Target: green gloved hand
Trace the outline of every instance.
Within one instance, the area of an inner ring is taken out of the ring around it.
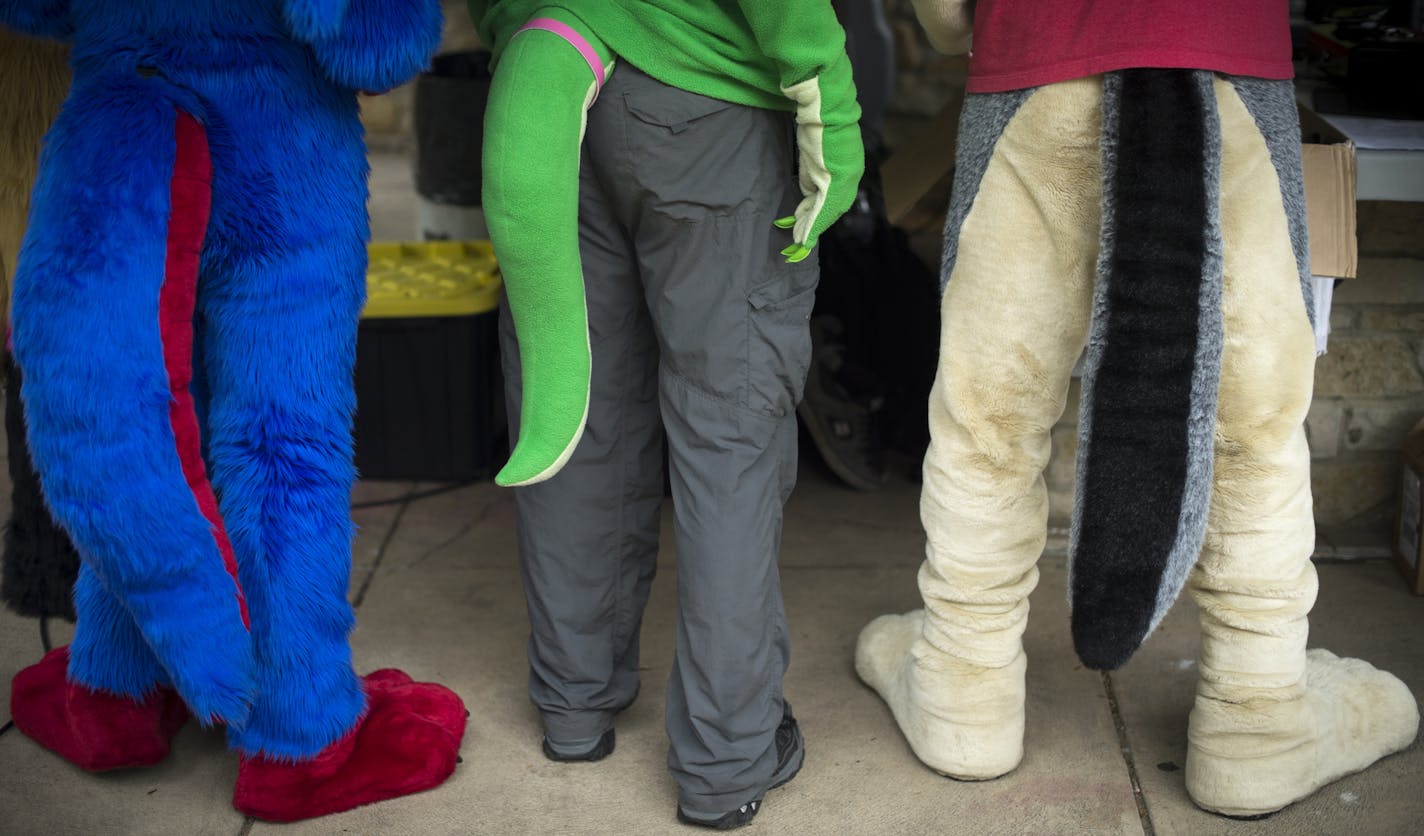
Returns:
[[[796,103],[796,110],[799,181],[803,197],[794,215],[775,220],[775,227],[792,230],[792,244],[780,251],[789,263],[801,262],[810,254],[821,236],[854,202],[864,168],[864,147],[858,126],[859,108],[853,97],[840,96],[837,103],[829,105],[821,90],[852,90],[850,61],[843,59],[830,66],[823,74],[784,88],[783,92]]]

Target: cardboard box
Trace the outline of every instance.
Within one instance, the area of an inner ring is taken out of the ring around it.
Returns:
[[[1312,275],[1352,279],[1357,276],[1358,258],[1356,203],[1357,170],[1354,143],[1318,115],[1301,105],[1299,109],[1302,133],[1302,160],[1304,173]]]
[[[1320,277],[1355,278],[1358,264],[1356,225],[1356,164],[1354,144],[1317,114],[1301,106],[1302,150],[1311,256],[1311,273]],[[961,91],[950,98],[938,114],[898,147],[881,169],[887,215],[892,224],[899,224],[936,185],[953,171],[959,118],[964,98]],[[937,205],[934,209],[942,217],[946,207]]]
[[[1402,449],[1402,461],[1399,504],[1397,511],[1393,552],[1396,563],[1411,591],[1416,594],[1424,594],[1424,537],[1420,537],[1424,529],[1424,476],[1424,421],[1420,421],[1406,436]]]

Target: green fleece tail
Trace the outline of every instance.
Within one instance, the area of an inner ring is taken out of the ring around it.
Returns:
[[[531,30],[514,37],[500,58],[492,84],[485,122],[483,201],[491,239],[498,258],[519,342],[523,389],[519,434],[510,458],[494,480],[503,487],[528,484],[552,477],[567,461],[582,434],[588,411],[591,364],[586,305],[578,240],[578,191],[580,147],[587,109],[596,91],[590,65],[570,43],[547,31]],[[593,44],[607,65],[609,54],[574,17],[561,17]]]

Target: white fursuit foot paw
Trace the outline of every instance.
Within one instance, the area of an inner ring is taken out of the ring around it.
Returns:
[[[922,639],[923,609],[901,615],[891,614],[874,619],[861,631],[856,651],[856,669],[859,677],[885,700],[917,757],[932,769],[953,779],[978,781],[996,778],[1016,769],[1023,755],[1026,656],[1020,651],[1006,667],[986,668],[950,657]]]
[[[1358,659],[1340,658],[1324,650],[1309,650],[1304,684],[1287,689],[1253,689],[1201,682],[1190,718],[1185,778],[1188,795],[1203,809],[1233,817],[1264,816],[1303,798],[1329,783],[1365,768],[1381,758],[1409,746],[1418,731],[1418,705],[1408,688],[1397,678]]]

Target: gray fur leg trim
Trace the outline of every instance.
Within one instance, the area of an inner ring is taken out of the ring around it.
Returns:
[[[973,204],[994,149],[1009,122],[1034,89],[971,95],[966,96],[960,119],[954,182],[944,228],[940,288],[941,295],[956,263],[960,229]]]
[[[1300,121],[1292,82],[1288,80],[1270,80],[1228,75],[1227,80],[1231,83],[1255,121],[1265,140],[1279,180],[1293,249],[1300,275],[1301,287],[1306,310],[1314,327],[1315,323],[1314,289],[1310,269],[1301,147]]]

